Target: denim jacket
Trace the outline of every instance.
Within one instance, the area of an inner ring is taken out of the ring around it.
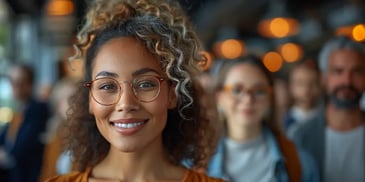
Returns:
[[[271,130],[265,127],[263,130],[264,137],[268,144],[269,153],[275,163],[275,174],[276,181],[281,182],[289,182],[289,178],[287,172],[285,164],[285,159],[280,149],[276,139],[273,134]],[[222,138],[219,143],[217,147],[216,152],[212,157],[208,165],[207,174],[213,177],[221,178],[227,181],[230,181],[230,177],[225,173],[224,168],[224,142],[225,138]],[[316,166],[313,159],[309,155],[303,151],[297,149],[299,155],[301,166],[301,182],[319,182],[319,174]]]

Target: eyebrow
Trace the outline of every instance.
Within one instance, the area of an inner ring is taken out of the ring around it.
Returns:
[[[137,70],[134,72],[132,74],[133,77],[144,74],[149,72],[153,72],[159,75],[161,74],[156,70],[151,68],[143,68],[138,70]]]
[[[133,77],[144,74],[149,72],[153,72],[160,75],[160,74],[157,70],[150,68],[144,68],[137,70],[132,73],[132,75]],[[115,78],[119,77],[119,75],[115,73],[107,71],[102,71],[98,73],[97,73],[95,77],[96,78],[101,76],[104,77],[111,77]]]
[[[114,77],[114,78],[118,77],[118,74],[111,72],[106,71],[102,71],[100,72],[97,74],[96,74],[95,78],[100,77],[98,76],[107,77]]]

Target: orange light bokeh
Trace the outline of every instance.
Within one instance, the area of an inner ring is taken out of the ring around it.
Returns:
[[[286,43],[281,46],[280,46],[279,50],[281,55],[285,61],[289,62],[293,62],[297,61],[302,58],[303,54],[303,50],[299,45],[292,43]]]
[[[353,27],[352,29],[352,26],[341,26],[343,27],[338,27],[335,31],[335,35],[338,36],[347,36],[351,35]]]
[[[241,41],[234,39],[228,39],[221,42],[215,43],[214,50],[218,57],[221,57],[229,59],[234,59],[240,56],[244,53],[244,43]]]
[[[363,24],[359,24],[355,26],[354,27],[352,30],[352,36],[354,40],[360,42],[365,40],[365,26]]]
[[[270,30],[275,37],[279,37],[279,38],[287,36],[290,30],[289,24],[285,19],[281,18],[274,18],[270,23]]]
[[[275,52],[272,51],[267,53],[263,56],[263,60],[262,60],[267,69],[272,72],[276,72],[280,70],[283,64],[283,60],[279,53]]]
[[[73,1],[69,0],[50,0],[46,7],[46,11],[48,15],[55,16],[59,16],[72,14],[74,11],[74,5]]]
[[[299,24],[297,20],[292,18],[276,17],[277,18],[268,19],[260,21],[260,22],[258,26],[258,30],[261,35],[265,37],[274,38],[281,38],[297,34],[299,31]]]

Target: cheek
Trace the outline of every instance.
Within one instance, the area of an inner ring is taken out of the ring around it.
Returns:
[[[291,94],[292,92],[293,96],[297,96],[299,93],[300,95],[301,89],[300,85],[296,84],[293,84],[290,88],[291,88]]]
[[[92,115],[97,119],[95,120],[102,120],[107,119],[111,112],[113,112],[114,108],[112,107],[103,106],[99,104],[93,100],[91,98],[89,105],[89,110]]]
[[[327,90],[332,90],[333,87],[335,86],[332,86],[337,84],[336,81],[337,83],[336,79],[326,78],[325,77],[322,81],[322,83],[323,87]]]
[[[225,96],[221,96],[217,101],[218,107],[219,112],[220,112],[225,115],[230,115],[233,111],[235,106],[233,105],[235,105],[233,101],[228,98],[225,98]]]
[[[257,108],[258,113],[260,113],[260,115],[264,115],[262,116],[269,114],[270,110],[270,108],[271,106],[269,101],[262,101],[261,103],[257,103],[256,110]]]
[[[141,110],[143,107],[144,112],[148,112],[149,114],[150,115],[158,121],[166,121],[167,117],[168,109],[173,105],[175,105],[170,102],[168,95],[169,94],[165,91],[162,91],[156,99],[152,102],[145,103],[141,103]]]
[[[354,86],[359,88],[361,91],[365,90],[365,79],[361,78],[359,78],[355,80],[355,82]]]
[[[271,108],[270,110],[271,106],[269,102],[267,102],[267,104],[266,102],[262,108],[262,112],[263,116],[266,116],[270,114],[271,110]]]

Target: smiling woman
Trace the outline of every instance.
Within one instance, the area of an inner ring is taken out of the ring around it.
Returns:
[[[215,82],[214,90],[216,95],[216,100],[224,126],[224,130],[215,154],[211,159],[208,166],[207,173],[211,176],[220,177],[232,182],[243,181],[277,181],[284,182],[293,181],[314,182],[319,181],[317,168],[311,156],[297,147],[282,134],[275,119],[275,95],[273,87],[274,83],[271,73],[264,65],[263,61],[258,57],[251,55],[224,62],[222,67]]]
[[[190,165],[196,167],[204,167],[208,153],[213,133],[202,101],[204,95],[195,77],[198,72],[197,65],[206,59],[200,54],[201,50],[200,43],[190,24],[178,4],[162,1],[146,1],[96,0],[92,4],[87,14],[85,23],[78,35],[78,41],[75,46],[77,51],[75,58],[85,58],[85,84],[73,98],[73,102],[69,111],[70,134],[67,139],[68,148],[72,153],[75,160],[80,167],[80,171],[50,179],[47,181],[97,181],[101,180],[120,181],[219,181],[186,168],[181,164],[186,162]]]

